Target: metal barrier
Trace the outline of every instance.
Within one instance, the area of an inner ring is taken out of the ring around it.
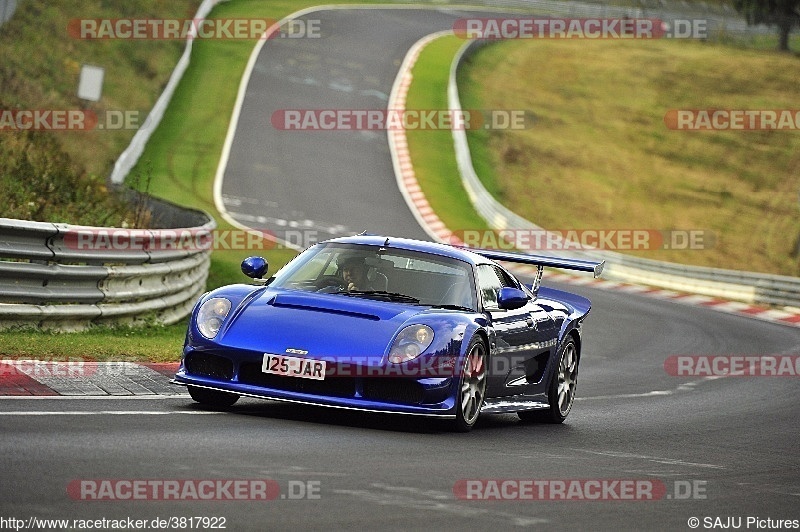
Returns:
[[[692,266],[640,258],[615,252],[585,251],[559,251],[558,255],[584,259],[606,260],[606,267],[603,274],[604,278],[619,281],[640,284],[757,304],[780,305],[800,308],[800,278],[723,269]],[[527,231],[547,232],[544,229],[511,211],[495,199],[485,188],[478,177],[473,166],[465,129],[452,129],[457,162],[462,182],[474,207],[492,228],[501,230],[511,228]],[[465,57],[487,42],[470,41],[461,48],[452,62],[448,87],[448,101],[450,110],[461,110],[457,85],[457,72]],[[562,240],[560,235],[553,234],[552,239],[556,241]],[[550,253],[536,251],[546,256]]]
[[[7,21],[11,19],[17,7],[17,0],[0,0],[0,27]]]
[[[442,7],[477,7],[565,17],[612,18],[630,17],[635,18],[654,18],[659,19],[673,26],[675,21],[698,20],[704,21],[709,39],[730,36],[749,38],[767,33],[775,33],[774,29],[762,24],[756,25],[748,25],[743,16],[728,4],[711,4],[704,2],[697,2],[658,0],[569,1],[555,0],[430,0],[426,2],[413,2]],[[398,4],[410,3],[404,0],[393,0]]]
[[[133,230],[114,228],[80,226],[0,218],[0,329],[17,326],[65,329],[83,329],[92,324],[139,324],[145,322],[171,324],[185,317],[204,290],[210,262],[210,248],[197,245],[199,235],[208,235],[203,241],[209,243],[216,224],[207,214],[191,211],[201,224],[189,228]]]
[[[146,320],[167,324],[176,322],[188,314],[197,298],[204,290],[210,262],[210,250],[169,245],[175,232],[211,232],[217,225],[206,213],[172,208],[168,216],[174,220],[195,218],[198,225],[168,225],[185,229],[158,229],[135,231],[111,228],[77,226],[0,218],[0,329],[16,326],[32,326],[63,329],[82,329],[94,323],[135,324]],[[148,140],[163,116],[175,90],[189,64],[193,40],[189,37],[184,51],[165,88],[149,114],[145,127],[138,130],[127,149],[118,157],[110,178],[113,183],[122,183],[139,158]],[[76,244],[78,235],[97,234],[104,231],[115,233],[114,249],[80,249]],[[204,0],[193,18],[202,20],[221,0]],[[1,1],[4,13],[12,14],[17,0]],[[129,249],[125,250],[125,238],[148,242],[145,247],[129,241]]]

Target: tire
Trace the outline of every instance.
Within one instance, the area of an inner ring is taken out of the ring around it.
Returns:
[[[459,380],[459,386],[456,404],[456,418],[453,424],[454,430],[458,432],[469,432],[475,424],[479,416],[481,408],[484,402],[487,383],[488,355],[486,345],[480,337],[476,336],[470,340]]]
[[[517,413],[522,421],[558,424],[563,423],[569,414],[574,402],[577,383],[579,358],[576,343],[570,335],[562,346],[558,358],[558,366],[549,386],[548,395],[549,409],[521,411]]]
[[[195,401],[203,405],[218,408],[224,408],[229,407],[236,403],[240,396],[236,394],[232,393],[196,387],[197,386],[188,386],[188,390],[191,397]]]

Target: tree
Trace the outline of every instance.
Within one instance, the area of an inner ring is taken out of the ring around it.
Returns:
[[[734,7],[745,16],[748,24],[764,24],[777,26],[779,33],[779,42],[778,49],[782,51],[789,51],[789,35],[793,26],[800,24],[800,0],[734,0]]]

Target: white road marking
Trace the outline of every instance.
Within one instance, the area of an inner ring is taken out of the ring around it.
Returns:
[[[338,489],[333,491],[338,494],[345,495],[360,499],[366,502],[384,505],[401,506],[408,509],[433,511],[465,517],[487,517],[507,521],[514,525],[525,527],[549,523],[548,519],[520,515],[509,512],[499,511],[483,507],[473,506],[453,500],[453,493],[402,486],[392,486],[380,483],[372,483],[369,489]]]
[[[599,455],[620,458],[624,458],[644,460],[662,464],[715,469],[726,469],[726,467],[721,465],[702,463],[696,463],[684,461],[679,459],[675,459],[642,455],[632,453],[611,451],[597,451],[585,449],[574,449],[575,451]]]
[[[263,226],[266,224],[272,224],[281,227],[287,227],[295,229],[303,228],[306,229],[311,229],[334,236],[350,236],[355,232],[340,224],[333,225],[308,219],[298,220],[292,220],[261,215],[253,215],[235,211],[228,211],[227,214],[242,222],[254,223],[258,226]],[[277,239],[282,242],[282,239]]]
[[[638,398],[660,396],[665,396],[674,394],[675,392],[671,390],[655,390],[648,392],[640,393],[622,394],[601,396],[585,397],[576,397],[575,401],[581,401],[607,399]]]
[[[680,392],[690,391],[699,385],[703,383],[735,375],[732,374],[727,376],[708,376],[698,380],[680,384],[678,387],[672,390],[655,390],[647,392],[638,393],[620,394],[600,396],[580,397],[576,397],[575,401],[601,400],[612,399],[643,398],[661,396],[670,396]]]
[[[227,413],[220,411],[124,411],[102,410],[100,411],[32,411],[10,412],[0,412],[0,416],[78,416],[101,415],[213,415]]]
[[[47,395],[36,396],[31,396],[27,395],[17,396],[0,396],[0,400],[158,400],[181,399],[188,399],[191,397],[186,393],[181,394],[167,395],[158,395],[154,394],[146,395],[57,395],[45,396]]]

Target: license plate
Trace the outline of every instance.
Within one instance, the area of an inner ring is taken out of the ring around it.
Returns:
[[[324,380],[326,369],[326,361],[270,354],[265,353],[263,357],[262,372],[284,376],[304,378],[319,380]]]

